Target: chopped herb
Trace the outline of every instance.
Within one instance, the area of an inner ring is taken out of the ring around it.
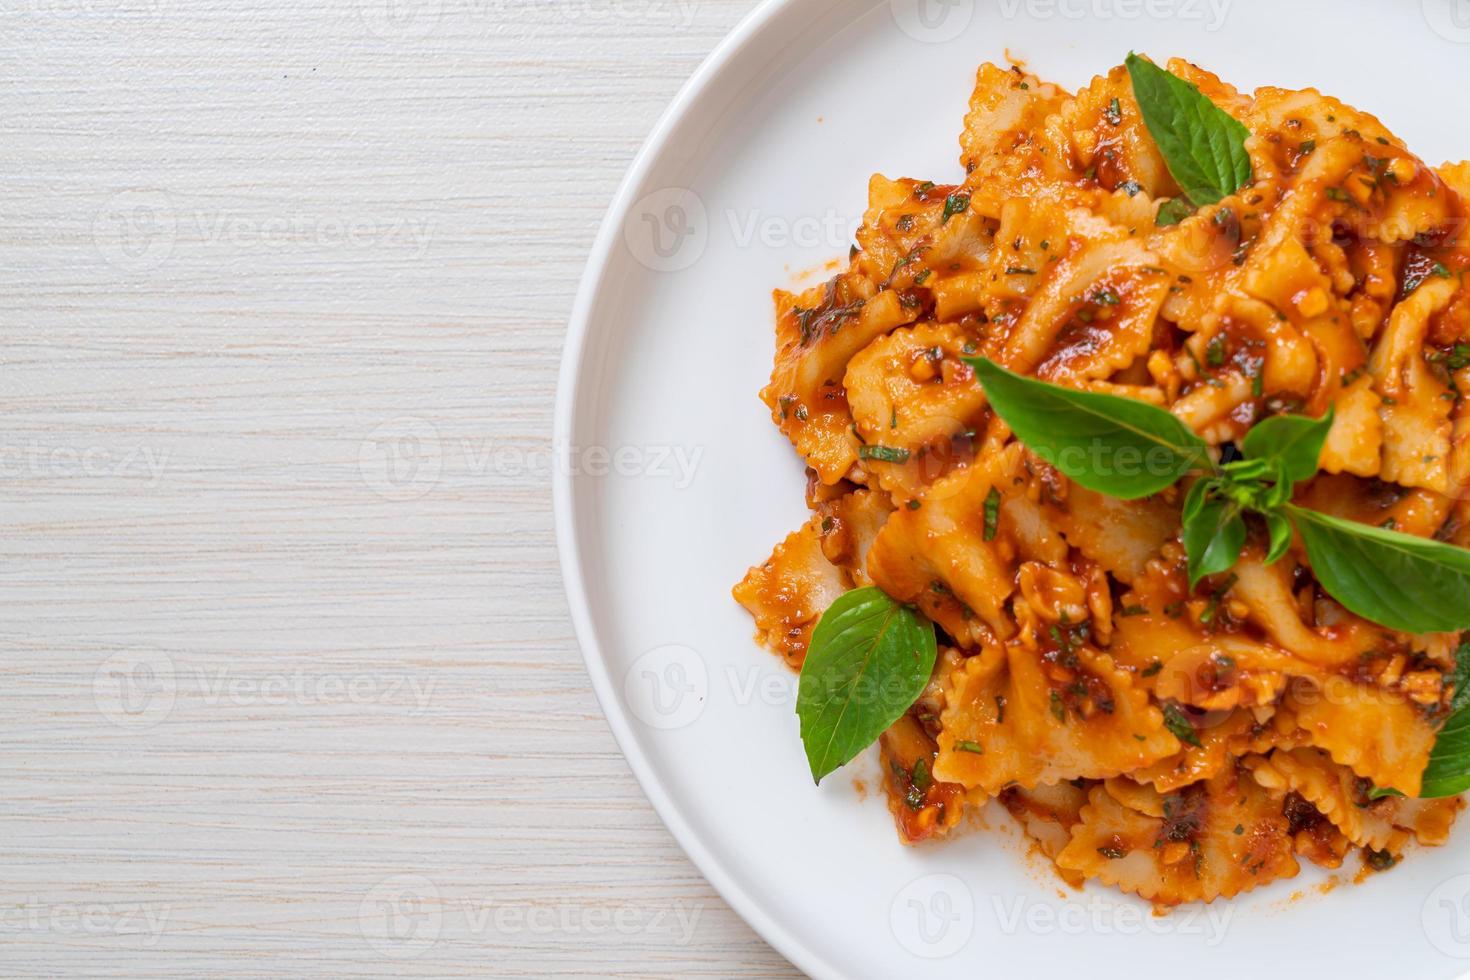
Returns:
[[[922,285],[931,277],[933,269],[925,269],[914,277],[913,281],[915,285]]]
[[[1051,712],[1058,721],[1065,723],[1066,719],[1066,709],[1061,697],[1057,691],[1053,690],[1050,694],[1050,702]]]
[[[1102,288],[1094,297],[1094,301],[1100,305],[1115,306],[1121,302],[1119,295],[1115,292],[1107,288]]]
[[[984,540],[989,541],[994,540],[998,532],[998,526],[1001,502],[1001,496],[997,488],[992,487],[986,499],[984,507]]]
[[[1428,355],[1427,360],[1431,363],[1442,364],[1448,371],[1458,371],[1465,367],[1470,365],[1470,344],[1456,343],[1450,353],[1438,352]]]
[[[942,216],[941,224],[945,224],[953,216],[964,212],[970,207],[970,195],[961,193],[950,194],[946,199]]]
[[[1264,358],[1256,358],[1251,360],[1248,366],[1250,369],[1249,373],[1252,383],[1252,395],[1256,398],[1262,397],[1264,393]]]
[[[1142,187],[1137,181],[1129,180],[1118,185],[1116,189],[1125,192],[1130,197],[1134,197],[1142,191]]]
[[[983,745],[977,742],[966,740],[960,740],[955,742],[954,747],[955,751],[983,755],[985,751]]]
[[[1141,672],[1141,677],[1148,678],[1158,675],[1162,671],[1163,667],[1161,660],[1155,659],[1150,665]]]
[[[906,505],[908,510],[913,511],[920,510],[922,505],[920,500],[916,499],[908,501]]]
[[[1007,275],[1020,275],[1033,276],[1037,274],[1036,270],[1024,267],[1009,267],[1005,270]]]
[[[1122,113],[1120,100],[1117,98],[1113,98],[1104,113],[1104,117],[1112,126],[1119,126],[1122,122]]]
[[[1198,733],[1183,711],[1176,705],[1172,703],[1165,703],[1163,707],[1164,721],[1166,728],[1181,741],[1198,748],[1203,748]]]
[[[1312,154],[1317,148],[1317,141],[1314,139],[1310,139],[1303,142],[1300,146],[1299,151],[1302,156],[1307,156]]]
[[[1156,217],[1156,227],[1167,227],[1179,224],[1194,213],[1194,208],[1183,198],[1174,198],[1163,203],[1158,210]]]
[[[914,228],[915,220],[913,214],[902,214],[896,222],[896,229],[901,232],[909,232]]]
[[[1149,611],[1146,606],[1140,605],[1127,605],[1121,611],[1121,616],[1128,617],[1147,615]]]
[[[1373,871],[1380,872],[1389,870],[1398,863],[1398,858],[1387,850],[1378,851],[1370,848],[1364,848],[1364,862]]]
[[[1234,829],[1233,833],[1238,836],[1244,834],[1244,829],[1243,825],[1237,825]]]
[[[1119,860],[1127,856],[1129,852],[1122,848],[1114,846],[1105,846],[1097,849],[1099,854],[1110,860]]]
[[[1336,187],[1328,187],[1325,192],[1328,199],[1338,202],[1347,203],[1351,203],[1352,199],[1343,189]]]
[[[932,783],[932,778],[928,761],[922,756],[915,761],[912,771],[911,780],[914,786],[922,790],[927,790]]]
[[[861,446],[858,453],[859,458],[877,460],[901,464],[906,463],[910,457],[910,453],[908,449],[890,447],[879,445]]]
[[[1216,334],[1209,342],[1206,349],[1206,362],[1212,367],[1218,367],[1224,365],[1225,355],[1225,338],[1223,334]]]
[[[1002,695],[997,695],[995,699],[997,708],[996,724],[1002,724],[1005,718],[1006,698]]]
[[[926,181],[916,186],[915,190],[916,194],[924,195],[933,190],[936,186],[933,181]]]

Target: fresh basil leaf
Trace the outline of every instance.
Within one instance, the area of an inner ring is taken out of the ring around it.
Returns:
[[[1394,797],[1402,798],[1407,795],[1398,790],[1390,787],[1375,787],[1367,794],[1369,801],[1374,801],[1385,798]]]
[[[1170,412],[1132,399],[1071,389],[1015,374],[985,358],[967,358],[983,387],[991,406],[1029,449],[1084,487],[1123,500],[1143,499],[1170,486],[1192,469],[1213,467],[1206,443]]]
[[[1236,564],[1245,545],[1247,529],[1237,504],[1221,500],[1205,502],[1191,520],[1185,522],[1182,536],[1188,557],[1188,569],[1191,587],[1196,586],[1201,579],[1227,571]]]
[[[1449,678],[1453,693],[1448,709],[1451,714],[1459,712],[1470,706],[1470,642],[1462,642],[1456,652],[1455,666]]]
[[[1159,208],[1156,215],[1156,227],[1170,227],[1178,224],[1194,214],[1196,210],[1185,198],[1175,198],[1165,201]]]
[[[1451,716],[1439,732],[1428,764],[1423,774],[1419,798],[1426,799],[1456,796],[1470,789],[1470,711],[1461,710]]]
[[[1291,415],[1274,416],[1255,425],[1247,434],[1241,444],[1241,449],[1249,460],[1279,461],[1284,464],[1286,476],[1293,482],[1302,482],[1310,479],[1317,473],[1322,449],[1333,425],[1336,411],[1333,407],[1320,419]]]
[[[1470,628],[1470,551],[1440,542],[1333,517],[1289,504],[1284,510],[1293,518],[1305,545],[1313,572],[1325,590],[1347,609],[1375,623],[1407,633],[1450,632]]]
[[[1186,525],[1192,523],[1211,496],[1220,487],[1221,483],[1220,479],[1202,477],[1194,482],[1186,496],[1182,509],[1182,522]]]
[[[1286,555],[1291,545],[1293,537],[1291,521],[1277,510],[1264,514],[1270,537],[1270,545],[1265,564],[1273,564]]]
[[[1248,185],[1253,179],[1252,164],[1244,144],[1250,133],[1246,127],[1216,105],[1194,85],[1135,54],[1129,54],[1127,65],[1142,116],[1175,180],[1196,206],[1212,204]]]
[[[1263,459],[1241,459],[1221,466],[1222,473],[1232,481],[1237,483],[1260,480],[1271,475],[1272,469],[1271,462]]]
[[[1271,461],[1273,471],[1271,477],[1272,482],[1262,497],[1262,510],[1267,513],[1275,512],[1292,500],[1295,482],[1288,474],[1288,461],[1281,459]]]
[[[1470,662],[1470,643],[1462,642],[1457,651],[1455,667],[1448,679],[1453,689],[1449,707],[1450,717],[1438,733],[1435,746],[1423,776],[1420,798],[1434,798],[1457,795],[1470,788],[1470,709]]]
[[[812,774],[816,782],[847,763],[876,740],[913,705],[929,681],[938,654],[934,629],[926,619],[874,587],[853,590],[840,597],[824,614],[814,630],[799,681],[797,707],[802,738]]]

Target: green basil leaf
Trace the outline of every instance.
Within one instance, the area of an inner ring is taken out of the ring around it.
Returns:
[[[1285,556],[1291,546],[1293,535],[1292,525],[1287,517],[1279,512],[1274,511],[1264,514],[1270,537],[1270,546],[1266,559],[1266,564],[1273,564]]]
[[[1166,489],[1193,468],[1207,469],[1213,466],[1206,443],[1170,412],[1132,399],[1071,389],[1012,373],[985,358],[967,358],[983,387],[991,406],[1029,449],[1084,487],[1123,500],[1141,499]]]
[[[1424,773],[1420,798],[1433,798],[1457,795],[1470,788],[1470,709],[1470,662],[1470,643],[1462,642],[1457,651],[1455,667],[1448,679],[1453,688],[1449,709],[1450,717],[1439,731],[1434,749]]]
[[[1247,434],[1241,444],[1241,449],[1248,459],[1283,463],[1288,478],[1295,483],[1310,480],[1317,472],[1322,449],[1332,427],[1335,416],[1335,407],[1319,419],[1290,415],[1273,416],[1255,425]]]
[[[1453,691],[1452,698],[1448,708],[1451,714],[1457,713],[1470,706],[1470,643],[1462,642],[1456,652],[1455,667],[1449,678]]]
[[[820,780],[856,757],[907,711],[919,697],[931,677],[937,654],[934,628],[926,619],[874,587],[853,590],[840,597],[824,614],[814,630],[799,681],[797,707],[803,743],[814,780]]]
[[[1213,494],[1221,485],[1221,480],[1202,477],[1194,482],[1186,496],[1182,509],[1182,523],[1187,526],[1195,520],[1200,511]]]
[[[1435,746],[1423,775],[1419,798],[1426,799],[1456,796],[1470,789],[1470,711],[1461,710],[1451,716],[1438,733]]]
[[[1450,632],[1470,628],[1470,551],[1447,544],[1334,517],[1291,505],[1284,508],[1293,519],[1306,547],[1313,573],[1326,591],[1349,610],[1377,624],[1407,633]]]
[[[1244,143],[1251,133],[1245,126],[1217,106],[1194,85],[1135,54],[1129,54],[1127,65],[1142,116],[1175,180],[1195,205],[1213,204],[1248,185],[1253,179],[1252,165]]]
[[[1271,479],[1274,481],[1263,497],[1263,511],[1268,513],[1277,511],[1291,501],[1293,494],[1295,481],[1289,475],[1287,460],[1278,459],[1272,461],[1273,473]]]
[[[1228,570],[1236,564],[1245,545],[1247,529],[1238,504],[1217,500],[1204,503],[1191,520],[1186,521],[1183,528],[1183,541],[1188,557],[1188,570],[1192,588],[1202,579]]]
[[[1375,787],[1367,794],[1369,801],[1374,801],[1385,798],[1394,797],[1402,798],[1407,795],[1398,790],[1390,787]]]
[[[1222,473],[1229,478],[1232,482],[1241,483],[1260,480],[1272,475],[1272,466],[1270,461],[1262,459],[1242,459],[1221,466]]]

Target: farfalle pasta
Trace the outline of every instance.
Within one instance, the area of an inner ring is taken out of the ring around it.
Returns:
[[[761,399],[808,468],[810,518],[734,589],[764,644],[800,671],[824,612],[852,589],[874,589],[934,626],[938,649],[915,702],[879,739],[885,790],[905,844],[952,834],[965,811],[998,797],[1069,882],[1093,878],[1162,905],[1228,898],[1299,871],[1298,857],[1333,868],[1356,846],[1376,869],[1392,866],[1410,844],[1443,844],[1461,801],[1414,799],[1457,694],[1458,633],[1395,630],[1358,613],[1325,588],[1303,538],[1252,516],[1227,570],[1194,576],[1185,528],[1192,478],[1132,500],[1089,489],[1019,439],[978,380],[974,358],[1070,390],[1122,397],[1166,411],[1209,446],[1212,466],[1227,466],[1256,425],[1283,414],[1329,421],[1316,468],[1278,505],[1458,546],[1470,545],[1470,407],[1460,393],[1470,387],[1470,249],[1463,240],[1470,164],[1429,167],[1375,118],[1314,90],[1240,92],[1198,67],[1175,59],[1167,69],[1242,126],[1241,185],[1206,201],[1162,139],[1124,66],[1072,94],[1017,67],[981,66],[960,139],[962,178],[951,183],[875,176],[847,269],[803,293],[776,292],[776,364]]]

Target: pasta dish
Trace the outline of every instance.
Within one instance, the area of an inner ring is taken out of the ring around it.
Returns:
[[[1311,89],[1239,91],[1192,63],[1134,57],[1074,94],[1016,67],[981,66],[959,140],[963,178],[954,183],[877,176],[844,270],[805,292],[775,292],[776,354],[763,402],[806,466],[809,518],[733,589],[764,645],[801,673],[798,709],[805,752],[818,782],[877,742],[887,801],[904,844],[941,840],[969,811],[997,799],[1071,885],[1093,878],[1163,906],[1229,897],[1298,873],[1302,859],[1335,870],[1355,852],[1371,871],[1387,871],[1414,845],[1445,843],[1470,777],[1470,647],[1460,650],[1470,613],[1470,294],[1463,232],[1470,163],[1427,166],[1376,118]]]

